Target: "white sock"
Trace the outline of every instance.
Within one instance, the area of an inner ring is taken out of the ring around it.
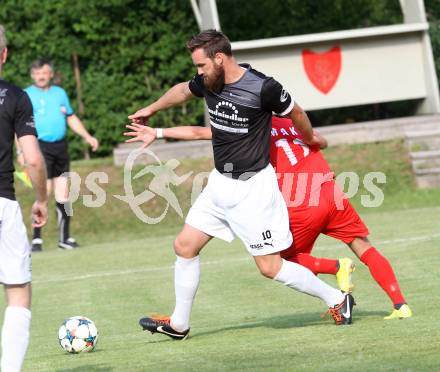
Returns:
[[[199,256],[189,259],[177,256],[175,267],[175,289],[176,303],[174,311],[171,317],[171,327],[178,331],[184,331],[188,329],[192,306],[198,288],[200,277],[200,260]]]
[[[329,308],[341,303],[344,299],[342,292],[332,287],[321,280],[317,277],[308,269],[294,262],[287,261],[283,259],[282,267],[281,269],[274,279],[275,280],[291,288],[321,299],[326,303]]]
[[[28,346],[30,333],[31,311],[27,308],[15,306],[8,306],[5,310],[4,320],[2,329],[1,340],[2,351],[1,362],[1,372],[20,372]]]

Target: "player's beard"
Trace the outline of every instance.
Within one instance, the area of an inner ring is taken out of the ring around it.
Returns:
[[[225,72],[223,66],[215,64],[214,62],[214,70],[211,76],[207,77],[209,76],[204,75],[204,84],[207,89],[211,91],[216,93],[220,93],[222,90],[224,86],[225,82]]]

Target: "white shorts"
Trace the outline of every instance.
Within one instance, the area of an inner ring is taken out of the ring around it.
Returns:
[[[268,166],[246,181],[237,180],[223,175],[215,169],[210,174],[207,185],[190,210],[186,219],[186,223],[208,235],[230,242],[237,236],[242,240],[250,254],[254,256],[266,255],[284,250],[292,245],[292,236],[289,229],[289,221],[287,207],[278,186],[276,175],[272,166]]]
[[[20,207],[17,201],[15,201],[0,197],[0,282],[4,284],[23,284],[31,281],[31,254],[25,226],[23,220]]]

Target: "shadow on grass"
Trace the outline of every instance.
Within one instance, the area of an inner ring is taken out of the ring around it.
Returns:
[[[58,369],[55,371],[60,372],[81,372],[85,371],[96,372],[107,372],[115,370],[111,366],[107,366],[85,365],[83,366],[72,368],[66,368]]]
[[[190,337],[195,338],[231,331],[250,329],[262,327],[276,329],[287,329],[307,327],[322,326],[328,325],[330,327],[334,326],[333,319],[329,316],[323,319],[322,317],[322,313],[314,312],[307,313],[299,313],[261,319],[255,318],[255,321],[250,319],[244,320],[245,323],[199,332],[195,331]],[[361,321],[366,318],[375,318],[382,320],[388,313],[384,311],[357,311],[354,309],[353,323],[351,327],[355,327],[357,321]],[[149,340],[149,343],[159,343],[173,341],[168,338],[162,338],[159,340]]]
[[[309,313],[303,313],[273,317],[254,321],[239,325],[236,325],[211,331],[197,333],[197,336],[202,335],[208,335],[214,333],[232,330],[248,329],[252,328],[263,327],[277,329],[286,329],[308,327],[328,325],[331,326],[334,324],[330,315],[323,318],[323,313],[311,312]],[[359,311],[353,310],[353,325],[355,325],[356,321],[360,321],[364,318],[376,317],[380,319],[389,314],[383,311]]]

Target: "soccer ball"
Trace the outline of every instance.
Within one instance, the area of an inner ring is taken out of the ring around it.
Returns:
[[[89,352],[93,350],[96,345],[98,338],[98,331],[93,321],[83,316],[74,316],[65,320],[59,328],[58,337],[60,345],[64,350],[70,353],[74,353]]]

